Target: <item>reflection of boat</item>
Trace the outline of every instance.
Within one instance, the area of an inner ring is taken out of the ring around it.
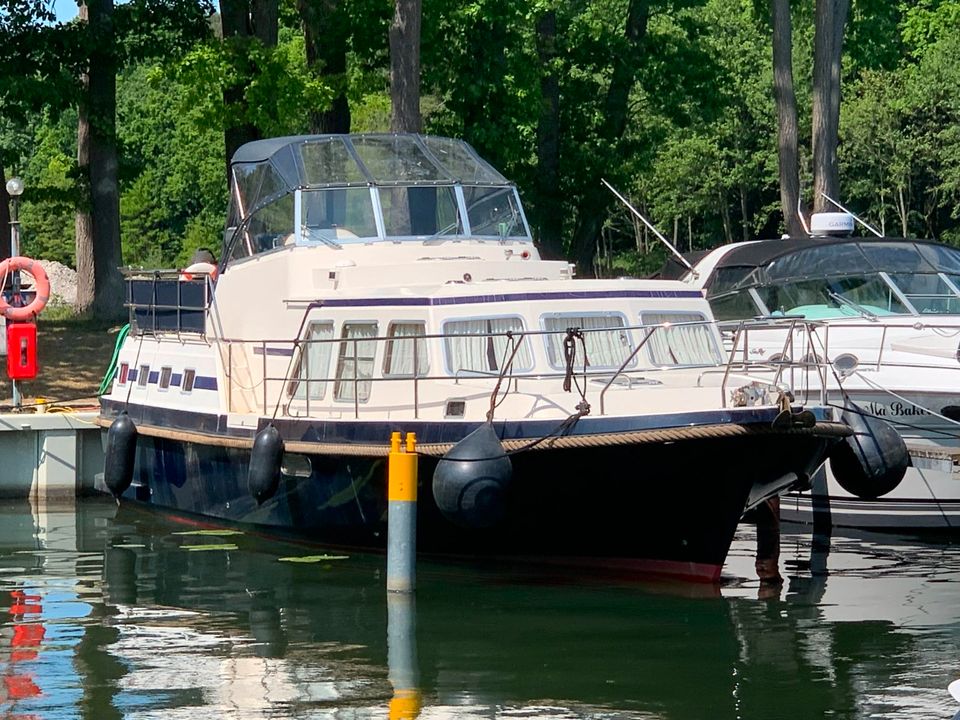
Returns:
[[[720,364],[719,340],[701,294],[673,282],[574,280],[568,263],[541,261],[530,237],[516,189],[461,141],[409,135],[275,138],[243,146],[232,161],[233,183],[226,244],[216,281],[139,273],[130,276],[129,293],[134,329],[120,351],[118,372],[110,393],[102,398],[102,423],[108,425],[126,411],[113,448],[134,443],[130,418],[138,430],[135,468],[119,450],[106,474],[119,494],[132,481],[125,497],[181,511],[287,529],[340,544],[381,545],[385,538],[384,460],[392,430],[417,433],[422,478],[429,479],[440,458],[455,448],[462,462],[442,464],[430,491],[421,491],[418,544],[422,552],[519,556],[595,564],[600,557],[626,572],[658,572],[714,580],[743,509],[808,477],[843,426],[786,411],[770,383],[741,407],[726,407],[736,382]]]
[[[960,250],[933,242],[888,238],[816,237],[804,239],[763,240],[722,246],[696,259],[693,273],[677,266],[662,273],[666,277],[681,277],[688,286],[705,290],[717,319],[734,327],[738,321],[755,317],[802,316],[816,325],[813,335],[785,330],[752,331],[741,350],[755,360],[775,363],[785,359],[827,359],[834,367],[827,381],[834,404],[844,405],[840,390],[866,414],[879,417],[898,428],[913,460],[902,483],[877,500],[859,500],[841,475],[828,474],[825,487],[808,494],[793,494],[781,504],[784,518],[809,521],[817,508],[828,509],[834,524],[859,527],[960,528],[960,468],[960,368],[957,351],[960,340]],[[830,504],[820,502],[825,494]]]
[[[783,600],[757,601],[752,569],[752,539],[745,532],[733,545],[731,581],[708,596],[690,597],[646,591],[654,586],[581,585],[572,578],[503,575],[422,563],[415,612],[419,634],[412,642],[424,718],[522,717],[691,719],[704,717],[704,708],[717,717],[915,717],[948,717],[955,707],[943,688],[956,674],[957,621],[940,614],[960,575],[958,548],[868,540],[835,539],[812,554],[809,537],[784,537],[787,587]],[[18,517],[32,517],[25,501],[0,508],[0,593],[15,589],[40,598],[41,612],[30,618],[48,627],[33,659],[15,663],[14,670],[30,673],[43,695],[3,709],[59,717],[86,711],[97,717],[118,718],[143,711],[179,716],[248,718],[268,716],[383,717],[391,698],[395,647],[387,648],[387,607],[379,558],[352,554],[346,561],[297,565],[279,560],[298,548],[248,535],[217,537],[178,534],[184,527],[129,505],[85,501],[66,511],[37,514],[34,533],[8,532]],[[229,539],[238,549],[195,552],[188,548],[205,543],[221,547]],[[886,582],[888,577],[912,578],[913,583]]]
[[[958,548],[876,541],[836,539],[812,558],[809,537],[785,536],[787,588],[782,600],[756,601],[751,538],[745,533],[733,545],[733,583],[698,598],[647,591],[654,586],[579,585],[579,578],[514,576],[422,563],[417,595],[415,651],[424,718],[534,717],[695,719],[710,715],[724,718],[919,717],[948,717],[952,702],[942,688],[956,673],[957,622],[938,615],[960,575]],[[73,553],[64,523],[54,552],[43,555],[46,566],[14,581],[44,595],[50,628],[59,633],[41,648],[36,684],[45,691],[58,683],[80,690],[46,699],[53,717],[81,704],[98,709],[96,717],[118,717],[137,708],[207,717],[314,716],[383,717],[391,696],[394,648],[387,648],[387,612],[380,558],[358,555],[327,564],[292,564],[278,560],[297,548],[247,535],[220,537],[173,534],[185,528],[133,507],[84,502],[77,507]],[[1,545],[0,566],[19,559],[18,548],[33,550],[37,544],[28,537]],[[65,588],[75,588],[85,613],[64,612]],[[230,540],[238,549],[194,553],[188,547]],[[0,521],[26,509],[23,503],[0,513]],[[928,623],[921,614],[926,606],[936,611],[937,619]],[[912,584],[886,583],[887,577],[913,578]]]

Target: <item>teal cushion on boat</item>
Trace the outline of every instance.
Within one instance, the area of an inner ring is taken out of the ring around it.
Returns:
[[[852,307],[844,305],[836,306],[818,304],[798,306],[783,313],[774,312],[773,315],[783,314],[788,315],[802,315],[805,319],[816,320],[855,317],[861,317],[861,313]],[[878,316],[887,316],[897,314],[874,305],[862,305],[864,310]]]

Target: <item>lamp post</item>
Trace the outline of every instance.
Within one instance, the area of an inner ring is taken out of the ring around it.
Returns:
[[[6,190],[11,199],[10,216],[10,257],[19,257],[19,221],[18,217],[19,201],[24,189],[24,182],[18,177],[13,177],[6,182]],[[20,275],[19,270],[12,271],[11,285],[12,297],[17,298],[20,294]],[[15,379],[11,379],[14,408],[18,410],[22,407],[22,401],[18,384]]]

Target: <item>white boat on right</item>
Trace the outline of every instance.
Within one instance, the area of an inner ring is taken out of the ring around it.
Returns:
[[[876,499],[863,499],[854,494],[863,480],[839,465],[834,457],[811,481],[811,490],[784,495],[781,506],[783,520],[828,523],[837,526],[878,529],[960,531],[960,249],[932,241],[881,237],[852,237],[853,219],[847,214],[831,213],[811,218],[812,237],[753,241],[725,245],[691,259],[691,268],[672,262],[663,269],[662,277],[678,278],[704,292],[718,320],[728,329],[729,348],[754,362],[780,363],[809,359],[812,371],[792,378],[795,389],[826,384],[831,403],[848,408],[845,416],[865,418],[877,428],[883,425],[869,418],[880,418],[898,431],[909,452],[909,468],[884,468],[885,460],[877,457],[878,471],[882,476]],[[737,332],[742,320],[769,317],[769,328]],[[813,366],[825,359],[830,372],[817,373]]]

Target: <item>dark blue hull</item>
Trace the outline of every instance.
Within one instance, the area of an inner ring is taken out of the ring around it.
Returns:
[[[530,451],[513,455],[514,481],[509,492],[505,520],[492,530],[464,529],[445,519],[433,501],[432,478],[438,459],[427,455],[420,458],[418,518],[418,550],[425,554],[506,557],[544,563],[577,564],[639,574],[661,574],[716,581],[744,508],[810,475],[823,459],[833,439],[812,434],[768,433],[719,438],[704,437],[671,442]],[[386,458],[344,454],[309,454],[309,469],[299,477],[282,475],[278,492],[259,507],[247,489],[247,471],[251,451],[209,443],[149,436],[150,428],[142,420],[132,484],[124,498],[213,519],[254,525],[332,545],[378,548],[385,547],[387,502]],[[362,423],[344,423],[340,427],[370,429]],[[287,439],[301,438],[288,426],[284,427]]]

